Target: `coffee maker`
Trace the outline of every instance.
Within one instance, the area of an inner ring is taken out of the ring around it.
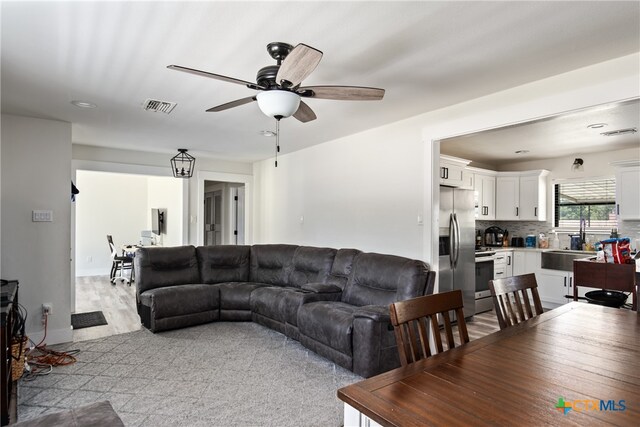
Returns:
[[[484,237],[485,246],[494,247],[499,247],[503,246],[505,234],[505,230],[502,229],[496,226],[491,226],[485,230]]]

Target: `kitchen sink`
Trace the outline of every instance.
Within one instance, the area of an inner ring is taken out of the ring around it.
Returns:
[[[541,257],[541,268],[565,271],[573,271],[573,261],[577,259],[596,259],[596,253],[592,251],[562,250],[552,250],[548,251],[542,252]]]

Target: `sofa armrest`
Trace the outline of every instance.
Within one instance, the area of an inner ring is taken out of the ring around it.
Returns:
[[[390,319],[389,308],[385,306],[367,305],[369,306],[362,306],[354,313],[356,318],[367,318],[373,320],[377,322],[385,322],[390,323]]]
[[[301,289],[315,293],[321,294],[324,293],[341,293],[342,289],[336,285],[323,283],[308,283],[301,286]]]

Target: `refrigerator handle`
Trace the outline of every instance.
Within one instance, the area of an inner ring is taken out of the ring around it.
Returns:
[[[457,263],[459,258],[460,246],[460,230],[457,216],[454,212],[453,216],[455,232],[455,256],[454,267],[457,267]]]
[[[450,214],[449,229],[449,254],[450,266],[453,270],[455,263],[454,255],[455,251],[455,240],[456,236],[455,234],[454,217],[454,213]]]

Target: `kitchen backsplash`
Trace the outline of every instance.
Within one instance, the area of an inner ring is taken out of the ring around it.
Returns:
[[[480,230],[482,234],[486,228],[494,225],[507,230],[509,234],[509,245],[512,237],[525,237],[528,235],[535,235],[537,240],[539,233],[545,233],[549,239],[550,247],[554,236],[552,232],[554,228],[552,222],[528,221],[476,221],[476,230]],[[621,221],[619,228],[619,237],[630,237],[632,248],[637,249],[640,244],[640,221]],[[560,241],[560,248],[570,248],[570,242],[569,234],[577,233],[579,230],[571,232],[559,232],[558,237]],[[600,241],[609,238],[610,233],[603,234],[599,234],[587,232],[586,234],[590,241]]]

